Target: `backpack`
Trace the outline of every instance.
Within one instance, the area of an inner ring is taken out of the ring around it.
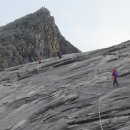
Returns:
[[[112,74],[114,77],[118,77],[119,75],[117,69],[114,69],[112,73]]]

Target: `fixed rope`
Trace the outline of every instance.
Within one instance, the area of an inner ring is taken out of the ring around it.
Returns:
[[[101,130],[103,130],[102,122],[101,115],[101,93],[99,96],[99,118]]]
[[[86,92],[78,90],[75,91],[77,91],[88,94],[95,95],[99,96],[99,106],[98,104],[99,107],[98,108],[99,112],[98,110],[99,121],[101,129],[101,130],[105,130],[103,128],[101,114],[101,101],[102,97],[101,94],[94,93]]]

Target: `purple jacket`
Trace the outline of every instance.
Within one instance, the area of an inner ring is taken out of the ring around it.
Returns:
[[[120,76],[119,75],[117,69],[115,69],[114,72],[113,76],[116,77]]]

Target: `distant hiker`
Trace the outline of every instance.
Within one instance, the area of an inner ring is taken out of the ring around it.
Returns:
[[[21,77],[18,71],[17,73],[17,77]]]
[[[39,65],[41,63],[41,59],[39,57]]]
[[[61,51],[58,51],[57,56],[58,54],[59,59],[62,58]]]
[[[112,71],[113,82],[113,86],[115,86],[116,83],[116,86],[119,86],[119,84],[117,80],[118,75],[119,76],[118,72],[116,68],[113,68]]]

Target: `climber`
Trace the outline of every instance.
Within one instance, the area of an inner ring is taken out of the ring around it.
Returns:
[[[57,54],[60,60],[61,57],[62,59],[61,51],[60,51],[58,52],[57,53]]]
[[[39,64],[41,64],[41,59],[39,58],[38,62],[39,60]]]
[[[119,84],[117,80],[118,75],[119,76],[118,72],[116,68],[113,68],[112,71],[113,82],[113,86],[115,86],[116,83],[116,86],[119,86]]]

